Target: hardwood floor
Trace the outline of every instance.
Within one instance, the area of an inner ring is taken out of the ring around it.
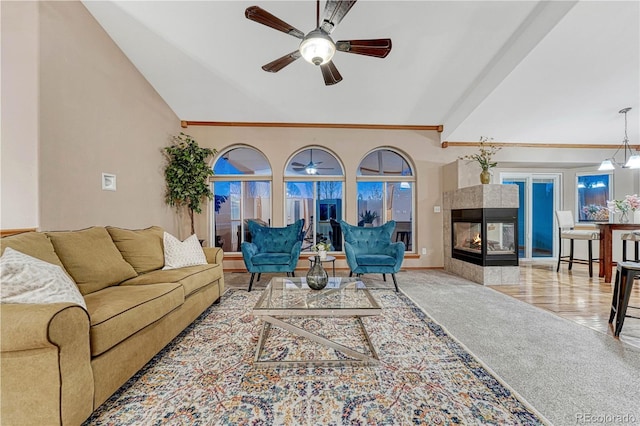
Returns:
[[[572,271],[567,271],[567,265],[563,263],[559,273],[555,272],[556,266],[555,262],[543,263],[521,262],[520,267],[521,280],[519,285],[512,285],[492,286],[493,289],[535,306],[545,309],[570,320],[607,334],[613,337],[613,330],[608,323],[612,297],[613,284],[605,283],[603,278],[597,278],[597,267],[593,278],[588,277],[588,269],[586,265],[574,265]],[[640,319],[626,318],[620,337],[620,340],[640,348]],[[640,306],[640,282],[636,281],[631,296],[630,306]],[[630,309],[627,313],[640,317],[640,310]],[[612,275],[615,277],[615,268]]]

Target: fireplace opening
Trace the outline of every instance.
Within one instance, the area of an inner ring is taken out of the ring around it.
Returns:
[[[518,262],[517,247],[518,249],[517,208],[480,208],[478,209],[464,209],[452,210],[451,216],[452,246],[452,257],[464,261],[483,266],[517,266]]]

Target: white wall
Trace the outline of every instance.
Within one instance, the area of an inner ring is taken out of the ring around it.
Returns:
[[[1,138],[0,171],[0,230],[34,228],[39,226],[38,176],[39,98],[38,74],[39,58],[39,22],[38,3],[29,1],[18,2],[2,1],[0,5],[1,38],[2,42],[1,53]]]

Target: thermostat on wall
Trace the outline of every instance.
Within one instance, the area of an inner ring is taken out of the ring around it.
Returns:
[[[106,173],[102,173],[102,190],[105,190],[116,191],[116,175],[114,174]]]

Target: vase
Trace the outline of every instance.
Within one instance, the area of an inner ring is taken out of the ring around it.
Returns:
[[[627,224],[625,223],[629,223],[628,211],[622,211],[620,217],[620,223]]]
[[[320,256],[316,255],[314,259],[313,263],[310,269],[307,273],[306,278],[307,285],[314,290],[321,290],[327,285],[328,281],[328,274],[325,269],[324,269],[320,260]]]
[[[488,169],[486,170],[482,170],[481,174],[480,175],[480,180],[482,184],[489,184],[491,179],[491,176],[489,171]]]
[[[635,224],[640,224],[640,210],[635,210],[632,216],[634,225]]]
[[[321,261],[322,261],[326,260],[327,256],[327,251],[325,250],[319,250],[318,253],[318,255]]]

